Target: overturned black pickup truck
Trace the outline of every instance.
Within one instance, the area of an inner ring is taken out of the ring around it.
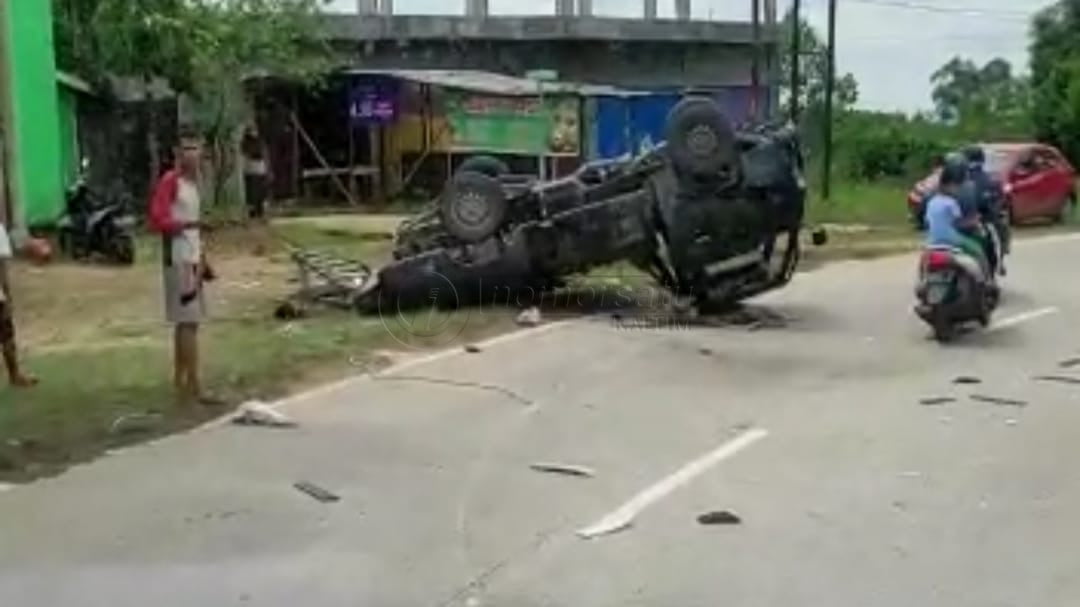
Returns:
[[[713,99],[689,96],[672,109],[666,124],[666,142],[633,157],[587,163],[571,175],[548,182],[510,176],[505,164],[491,157],[474,157],[465,162],[430,207],[401,224],[395,238],[394,261],[377,271],[354,296],[359,310],[373,310],[389,303],[396,307],[441,303],[474,304],[492,289],[546,289],[558,286],[561,278],[618,261],[628,261],[651,274],[658,284],[699,304],[727,305],[788,284],[800,259],[800,237],[806,197],[802,152],[792,129],[764,126],[737,132]],[[824,244],[824,233],[815,234],[814,244]]]

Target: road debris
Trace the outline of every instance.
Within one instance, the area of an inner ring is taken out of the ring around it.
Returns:
[[[1051,376],[1041,376],[1033,378],[1037,381],[1060,383],[1074,385],[1080,385],[1080,378],[1064,376],[1049,375]]]
[[[377,375],[372,377],[376,381],[393,381],[425,383],[493,392],[498,393],[527,406],[534,406],[536,402],[502,386],[463,381],[458,381],[439,378],[420,376],[388,375]]]
[[[297,423],[262,401],[250,401],[240,406],[239,411],[232,419],[232,423],[239,425],[255,426],[277,428],[289,428],[296,427]]]
[[[981,379],[974,377],[966,376],[962,376],[955,379],[953,383],[957,385],[978,385],[982,383]]]
[[[1063,361],[1059,363],[1059,367],[1064,369],[1068,369],[1076,367],[1080,367],[1080,357],[1075,357]]]
[[[135,413],[123,415],[115,419],[111,425],[109,431],[111,435],[122,435],[148,433],[154,431],[162,421],[163,417],[160,413]]]
[[[700,515],[696,520],[702,525],[737,525],[742,523],[741,519],[736,515],[728,511],[718,511]]]
[[[325,503],[330,503],[340,501],[340,497],[318,486],[306,481],[302,481],[294,484],[294,488],[306,494],[320,502]]]
[[[957,399],[953,397],[931,397],[929,398],[925,398],[919,401],[922,406],[940,406],[957,402]]]
[[[540,325],[542,318],[541,313],[539,308],[534,306],[522,311],[516,318],[515,323],[521,326],[532,327]]]
[[[1019,424],[1018,420],[1012,418],[1005,420],[1005,424],[1008,426],[1015,426]]]
[[[973,401],[1004,406],[1025,407],[1029,404],[1027,402],[1013,399],[995,397],[975,394],[970,397]]]
[[[699,353],[704,356],[712,356],[715,354],[713,350],[709,348],[705,347],[703,347],[699,349]]]
[[[923,477],[922,473],[918,471],[907,471],[900,474],[901,477],[906,478],[910,478],[914,479]]]
[[[482,349],[478,346],[474,344],[468,344],[464,346],[464,351],[468,353],[473,353],[473,354],[482,352]]]
[[[591,478],[595,476],[595,471],[587,467],[569,464],[555,463],[531,463],[530,468],[536,471],[571,476]]]

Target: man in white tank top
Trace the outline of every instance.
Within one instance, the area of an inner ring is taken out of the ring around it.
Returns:
[[[176,154],[176,167],[162,176],[156,185],[149,212],[150,224],[162,237],[162,254],[166,319],[174,326],[174,381],[179,399],[185,404],[221,405],[220,401],[207,396],[203,391],[200,379],[198,337],[199,327],[206,313],[204,284],[213,278],[213,273],[206,262],[201,239],[202,222],[200,193],[198,183],[202,149],[201,138],[193,132],[182,130]]]

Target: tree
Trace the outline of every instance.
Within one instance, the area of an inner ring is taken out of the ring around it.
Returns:
[[[1025,135],[1031,131],[1031,90],[1027,79],[1014,76],[1011,64],[1004,59],[996,58],[980,67],[971,60],[954,57],[931,76],[933,88],[932,95],[938,119],[957,125],[961,131],[977,137],[1005,137]]]
[[[810,116],[820,116],[824,107],[826,83],[828,78],[828,67],[827,46],[812,26],[805,19],[800,19],[799,106]],[[780,84],[781,97],[785,105],[789,104],[791,93],[791,81],[792,67],[791,56],[794,44],[793,27],[793,12],[789,10],[781,23]],[[834,86],[834,107],[840,111],[844,111],[852,107],[858,100],[858,84],[853,74],[847,73],[837,77]]]
[[[198,105],[197,121],[207,137],[211,153],[213,192],[215,201],[220,201],[235,164],[235,140],[250,114],[243,86],[244,78],[263,71],[287,79],[310,80],[330,68],[330,50],[320,34],[319,8],[328,0],[53,0],[60,10],[57,26],[58,49],[64,49],[65,60],[78,62],[89,72],[134,78],[143,83],[146,102],[151,179],[156,178],[160,168],[151,99],[151,84],[156,78],[166,81],[174,91],[190,96]]]
[[[191,71],[195,75],[187,89],[199,108],[196,118],[207,138],[211,153],[213,198],[219,203],[226,198],[226,185],[235,172],[239,141],[244,125],[251,121],[252,111],[247,102],[243,78],[261,73],[310,85],[333,67],[329,48],[320,36],[319,6],[326,0],[199,0],[192,4],[190,26],[192,33]]]
[[[1080,162],[1080,38],[1075,33],[1080,30],[1080,0],[1061,0],[1037,15],[1033,21],[1031,53],[1031,72],[1034,85],[1033,98],[1033,121],[1039,138],[1057,145],[1075,162]]]

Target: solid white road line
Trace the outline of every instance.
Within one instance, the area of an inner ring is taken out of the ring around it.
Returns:
[[[1010,317],[993,323],[989,330],[990,332],[1007,328],[1035,320],[1050,315],[1058,313],[1059,309],[1055,307],[1047,307],[1039,309],[1033,310]]]
[[[689,463],[676,472],[641,492],[623,505],[594,524],[577,532],[580,537],[589,539],[623,530],[631,525],[635,517],[648,507],[722,462],[767,436],[768,432],[763,429],[753,429],[722,445],[716,449]]]

